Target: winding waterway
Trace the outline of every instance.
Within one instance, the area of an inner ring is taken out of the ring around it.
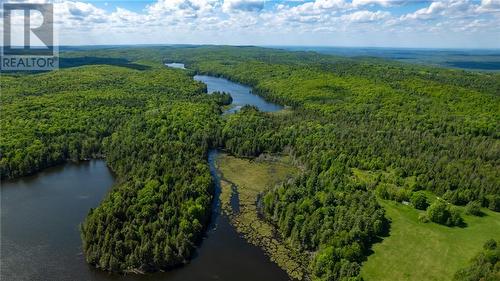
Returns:
[[[84,219],[90,208],[97,206],[114,182],[114,178],[103,160],[94,160],[47,169],[34,176],[3,182],[1,188],[1,271],[0,280],[139,280],[192,281],[215,280],[230,281],[239,280],[244,281],[265,280],[280,281],[289,280],[287,274],[275,264],[271,262],[261,249],[248,243],[240,236],[229,222],[229,218],[221,213],[219,196],[220,192],[220,182],[215,163],[218,154],[218,150],[211,150],[208,159],[210,170],[216,184],[216,188],[212,211],[212,220],[205,237],[189,265],[168,272],[139,275],[123,275],[111,274],[96,270],[85,263],[81,248],[81,242],[78,226]],[[217,91],[230,93],[233,98],[233,107],[225,113],[233,113],[246,104],[257,106],[261,111],[271,112],[281,110],[281,106],[267,102],[259,96],[251,94],[251,88],[221,78],[199,75],[193,78],[206,84],[208,93]],[[169,67],[184,68],[183,64],[168,64]]]

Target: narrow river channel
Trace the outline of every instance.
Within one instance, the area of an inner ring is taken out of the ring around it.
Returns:
[[[275,264],[271,262],[261,249],[248,243],[240,236],[229,222],[229,218],[221,213],[219,196],[220,192],[220,183],[215,164],[218,154],[218,150],[211,150],[209,154],[208,162],[216,185],[216,192],[212,212],[212,220],[205,237],[190,264],[173,271],[141,275],[123,275],[111,274],[96,270],[86,264],[82,252],[78,226],[84,219],[90,208],[97,206],[114,182],[113,176],[102,160],[96,160],[47,169],[34,176],[21,178],[1,183],[1,271],[0,280],[75,280],[137,280],[198,281],[211,280],[232,281],[236,280],[247,281],[261,280],[282,281],[289,280],[287,274]],[[233,107],[225,113],[234,113],[246,104],[253,105],[263,111],[270,112],[281,110],[281,106],[267,102],[259,96],[252,94],[251,88],[221,78],[197,75],[193,79],[207,84],[208,93],[216,91],[229,92],[233,98]],[[168,64],[169,67],[184,68],[184,64]]]

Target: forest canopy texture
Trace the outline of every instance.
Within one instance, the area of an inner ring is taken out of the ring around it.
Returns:
[[[207,159],[208,149],[221,148],[237,156],[255,157],[263,153],[288,153],[306,169],[300,176],[272,189],[263,196],[264,217],[275,225],[283,241],[309,257],[309,263],[305,269],[313,280],[356,280],[371,246],[390,226],[383,209],[376,201],[377,186],[394,187],[403,201],[409,201],[421,190],[433,192],[451,204],[462,205],[473,202],[500,212],[499,126],[500,122],[500,75],[406,65],[373,59],[348,59],[303,52],[290,52],[250,47],[156,47],[152,48],[125,48],[65,52],[62,65],[69,68],[49,73],[2,75],[1,178],[20,177],[66,161],[103,157],[120,179],[99,207],[90,211],[81,228],[85,254],[88,262],[102,269],[113,271],[153,271],[170,268],[188,261],[209,219],[213,190]],[[284,112],[269,114],[248,106],[233,115],[220,115],[229,98],[223,94],[207,95],[205,86],[191,79],[195,72],[225,77],[254,87],[254,91],[269,100],[288,106]],[[378,174],[375,183],[367,184],[353,176],[353,168]],[[190,70],[174,70],[163,67],[162,62],[184,62]],[[395,176],[389,178],[382,175],[388,172]]]

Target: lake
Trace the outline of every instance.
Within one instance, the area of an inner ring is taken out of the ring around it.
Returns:
[[[217,91],[230,93],[233,100],[232,107],[225,112],[227,114],[236,112],[245,105],[252,105],[257,107],[260,111],[267,112],[275,112],[283,109],[283,106],[270,102],[268,102],[262,97],[252,93],[251,87],[230,81],[228,79],[204,75],[194,75],[194,80],[202,82],[207,85],[207,91],[209,94]],[[173,63],[165,63],[167,67],[179,69],[185,69],[185,65],[182,63]]]
[[[123,275],[111,274],[97,270],[86,264],[81,248],[79,225],[84,219],[90,208],[97,206],[112,186],[115,179],[103,160],[94,160],[75,164],[71,163],[61,166],[47,169],[33,176],[2,182],[1,191],[1,244],[2,248],[1,267],[1,280],[75,280],[137,280],[194,281],[213,280],[232,281],[237,280],[246,281],[263,280],[284,281],[289,279],[286,273],[269,259],[260,248],[250,244],[237,233],[226,215],[221,214],[219,197],[220,185],[215,163],[218,154],[218,150],[210,150],[208,161],[216,186],[212,212],[212,221],[203,240],[190,264],[171,271],[140,275]],[[281,106],[267,102],[259,96],[252,94],[250,88],[221,78],[206,76],[197,76],[193,78],[207,84],[208,92],[219,91],[229,92],[232,96],[235,107],[229,109],[227,113],[235,112],[245,104],[256,105],[260,110],[268,112],[280,110]],[[183,68],[183,64],[176,63],[170,67]]]
[[[253,94],[251,88],[237,83],[235,83],[223,78],[201,75],[197,75],[193,77],[196,80],[202,82],[206,84],[208,93],[212,93],[216,91],[230,93],[233,100],[233,107],[226,111],[226,113],[233,113],[237,111],[245,105],[252,105],[257,107],[260,111],[267,112],[276,112],[284,108],[280,105],[268,102],[261,97],[257,95]]]
[[[32,176],[2,182],[1,191],[1,280],[88,280],[92,274],[91,269],[85,262],[82,252],[79,225],[84,219],[90,209],[97,206],[114,182],[114,178],[103,160],[93,160],[88,162],[72,163],[47,169]]]

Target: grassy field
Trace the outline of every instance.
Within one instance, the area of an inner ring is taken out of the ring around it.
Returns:
[[[392,221],[391,225],[390,236],[373,247],[374,254],[368,257],[368,261],[363,265],[362,275],[367,281],[384,280],[413,280],[417,281],[428,280],[451,280],[457,270],[466,266],[471,258],[482,249],[484,242],[488,239],[493,238],[500,239],[500,214],[484,209],[485,216],[479,217],[463,215],[468,227],[462,228],[456,227],[452,228],[432,223],[422,223],[417,220],[420,212],[412,207],[391,201],[380,200],[386,211],[388,216]]]
[[[279,240],[274,232],[274,227],[261,219],[258,214],[257,203],[259,194],[297,174],[300,171],[292,165],[287,157],[274,157],[266,159],[259,158],[254,160],[242,159],[223,154],[219,157],[217,162],[219,171],[221,175],[221,185],[222,189],[221,196],[222,207],[224,212],[229,215],[232,223],[235,227],[249,242],[262,248],[269,255],[270,259],[276,263],[286,271],[292,277],[298,280],[302,279],[305,271],[303,266],[305,257],[300,257]],[[234,201],[231,205],[231,197],[238,196],[238,210],[234,210]]]
[[[428,280],[451,280],[457,270],[466,266],[471,258],[481,250],[485,241],[491,238],[500,239],[500,214],[483,208],[485,216],[479,217],[463,215],[467,224],[465,228],[443,226],[435,223],[419,223],[418,216],[423,212],[403,204],[391,201],[380,200],[381,205],[386,209],[387,215],[392,220],[390,235],[372,248],[374,252],[363,266],[362,275],[365,280],[413,280],[417,281]],[[258,216],[256,202],[260,193],[296,174],[300,171],[293,166],[287,158],[276,158],[271,161],[242,159],[222,154],[218,160],[218,167],[222,177],[222,191],[221,198],[224,210],[230,217],[237,230],[245,236],[250,242],[263,248],[275,262],[288,271],[290,275],[298,279],[302,278],[300,261],[288,258],[296,254],[275,238],[272,226],[261,220]],[[355,176],[369,183],[373,175],[363,171],[354,171]],[[239,213],[231,209],[231,196],[237,196],[239,200]],[[434,201],[435,197],[429,193],[428,198]]]

